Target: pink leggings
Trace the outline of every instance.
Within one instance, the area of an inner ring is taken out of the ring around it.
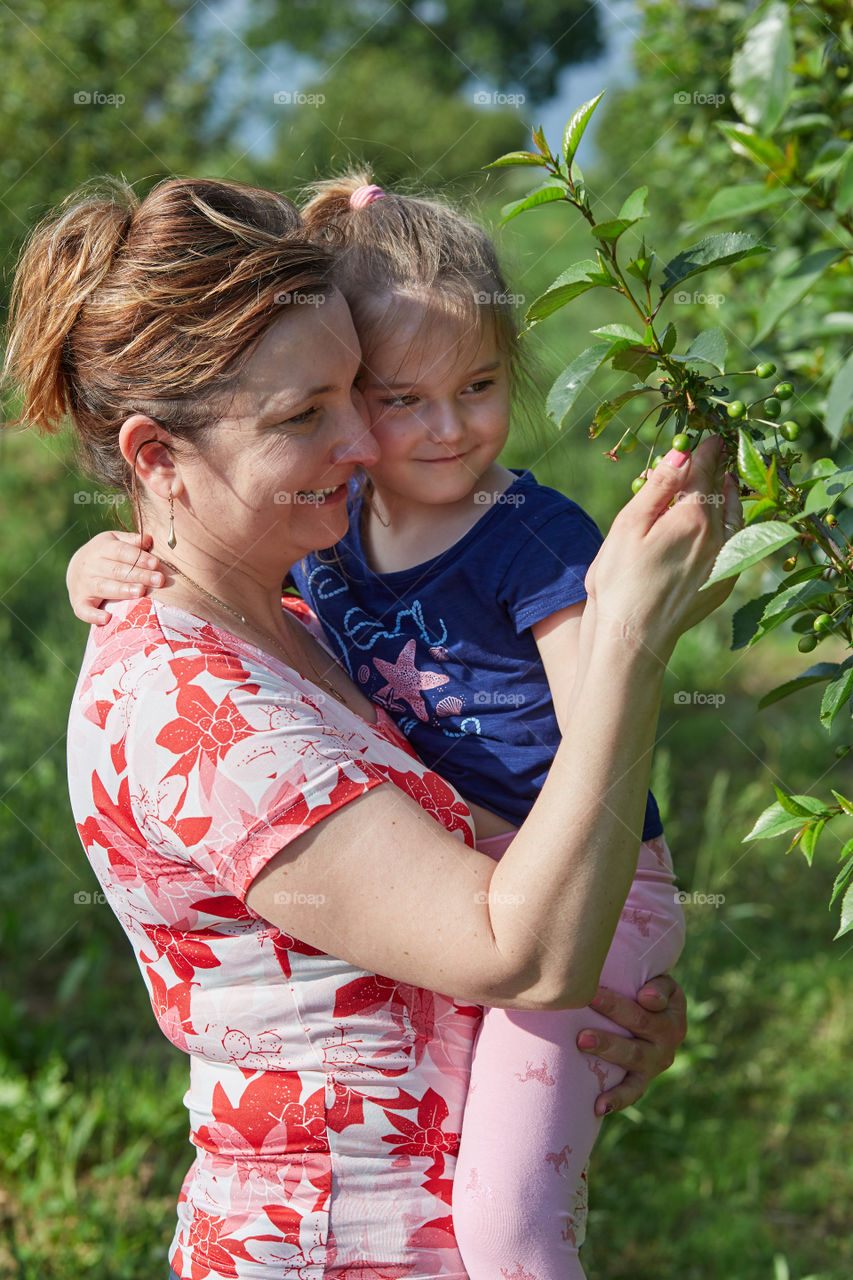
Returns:
[[[584,1027],[629,1034],[590,1008],[540,1012],[488,1007],[477,1035],[453,1189],[453,1221],[458,1244],[470,1280],[584,1280],[578,1252],[584,1238],[586,1219],[586,1165],[601,1122],[593,1111],[596,1095],[623,1079],[624,1071],[576,1049],[576,1038]],[[638,868],[600,978],[603,986],[632,997],[649,978],[668,969],[678,959],[685,937],[683,912],[674,887],[671,857],[664,837],[641,845]],[[480,841],[477,847],[498,861],[516,832]]]

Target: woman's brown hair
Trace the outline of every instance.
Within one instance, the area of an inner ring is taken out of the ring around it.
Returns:
[[[19,259],[12,293],[8,341],[3,376],[16,384],[22,396],[20,419],[47,433],[58,430],[67,416],[72,420],[86,465],[102,483],[132,492],[133,472],[119,450],[119,429],[126,418],[137,412],[152,417],[179,442],[200,444],[202,433],[222,414],[246,359],[271,323],[300,295],[327,292],[333,255],[309,239],[295,205],[280,195],[251,186],[219,180],[170,179],[157,184],[142,202],[124,180],[106,179],[73,194],[33,231]]]

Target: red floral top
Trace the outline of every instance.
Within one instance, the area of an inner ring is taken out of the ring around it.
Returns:
[[[381,709],[376,727],[326,697],[279,660],[175,607],[145,599],[111,606],[112,622],[92,630],[70,714],[68,748],[71,800],[81,839],[104,893],[131,941],[159,1025],[170,1041],[191,1055],[190,1087],[185,1097],[197,1154],[182,1186],[169,1262],[180,1277],[285,1280],[451,1277],[466,1280],[451,1223],[451,1190],[474,1038],[482,1009],[357,968],[275,929],[245,905],[247,888],[273,855],[313,824],[372,787],[391,781],[471,845],[471,816],[458,794],[419,761]],[[310,623],[301,601],[286,605]]]

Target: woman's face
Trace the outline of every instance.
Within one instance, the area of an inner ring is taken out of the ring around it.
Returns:
[[[509,431],[510,405],[508,372],[491,324],[474,333],[455,318],[431,311],[427,300],[411,297],[377,299],[377,307],[385,307],[381,326],[388,336],[373,345],[360,377],[372,431],[382,455],[369,472],[378,489],[413,503],[440,504],[457,502],[469,494],[502,450]]]
[[[357,466],[372,467],[380,452],[369,430],[361,394],[354,388],[361,353],[347,304],[339,292],[333,291],[322,301],[290,305],[269,328],[241,373],[235,397],[201,449],[180,459],[191,513],[231,560],[243,555],[261,575],[279,575],[286,560],[288,567],[310,551],[330,547],[347,531],[347,483]]]

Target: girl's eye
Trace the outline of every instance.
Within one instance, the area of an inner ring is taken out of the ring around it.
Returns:
[[[395,407],[407,407],[416,402],[418,397],[412,394],[386,398],[380,402],[386,406]]]
[[[495,379],[486,379],[470,384],[469,390],[470,390],[476,393],[481,392],[495,385]]]

